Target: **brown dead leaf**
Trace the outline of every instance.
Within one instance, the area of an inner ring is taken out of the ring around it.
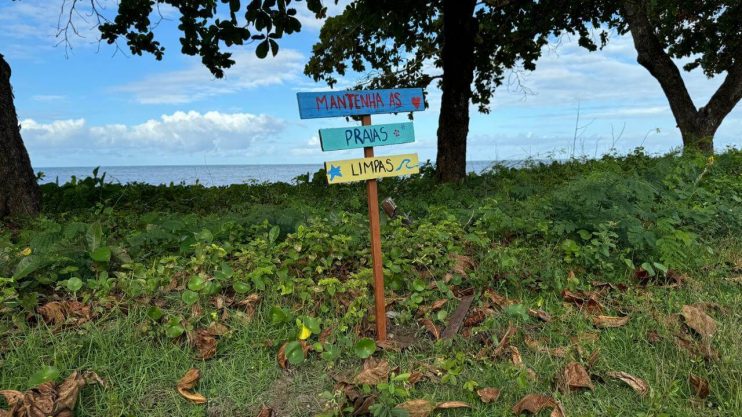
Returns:
[[[427,400],[421,399],[416,400],[409,400],[397,405],[396,407],[407,411],[410,417],[428,417],[436,407],[435,404]]]
[[[711,347],[710,343],[706,342],[700,342],[681,336],[676,336],[675,341],[677,346],[685,350],[692,355],[701,357],[708,361],[713,360],[719,360],[719,352]]]
[[[263,405],[260,410],[256,417],[273,417],[274,411],[273,413],[273,409],[267,406]]]
[[[528,314],[532,317],[536,318],[544,322],[550,322],[552,319],[551,315],[544,311],[539,309],[533,309],[529,308],[528,310]]]
[[[509,346],[509,349],[511,353],[511,360],[514,365],[519,366],[523,366],[522,356],[521,355],[519,349],[515,346]]]
[[[440,330],[430,319],[424,318],[420,319],[419,323],[423,325],[433,337],[435,341],[441,338]]]
[[[587,371],[582,365],[576,362],[568,363],[557,378],[557,385],[562,392],[567,393],[581,389],[589,389],[593,391],[594,387]]]
[[[225,325],[217,322],[211,322],[207,328],[209,334],[213,336],[222,336],[228,333],[229,332],[229,328]]]
[[[57,388],[57,409],[64,409],[73,410],[75,406],[78,396],[80,390],[86,383],[84,378],[76,372],[73,372],[70,376],[63,381]]]
[[[0,392],[10,407],[8,411],[1,410],[0,416],[17,417],[41,417],[49,416],[60,417],[73,417],[73,411],[79,395],[80,389],[87,384],[102,381],[94,372],[86,372],[82,374],[76,371],[58,385],[53,382],[46,382],[23,393],[9,390]]]
[[[695,396],[701,399],[708,397],[710,391],[709,384],[708,380],[699,376],[690,373],[689,378],[689,382],[691,386],[693,392]]]
[[[203,404],[207,402],[207,398],[198,393],[193,391],[200,378],[200,370],[196,368],[190,368],[177,383],[177,391],[182,396],[195,404]]]
[[[279,349],[277,353],[277,361],[281,369],[286,369],[288,362],[287,364],[287,359],[285,355],[285,349],[288,343],[289,342],[285,342]]]
[[[212,358],[216,354],[217,348],[217,341],[215,337],[207,330],[203,329],[196,330],[196,335],[193,341],[193,343],[197,350],[197,358],[199,359],[206,360]]]
[[[441,309],[448,301],[448,299],[440,299],[433,302],[430,307],[430,311],[434,312]]]
[[[594,291],[581,291],[573,292],[566,289],[562,291],[562,296],[565,301],[572,303],[579,307],[580,309],[592,314],[597,314],[602,312],[603,308],[599,301],[599,293]]]
[[[524,411],[533,414],[537,414],[542,410],[546,408],[551,408],[552,410],[550,417],[566,417],[561,403],[548,396],[536,394],[528,394],[512,407],[512,411],[517,415],[522,414]]]
[[[477,325],[483,322],[490,315],[494,314],[493,310],[486,308],[474,308],[466,317],[463,323],[465,327],[472,327]]]
[[[614,328],[621,327],[627,324],[629,320],[629,316],[618,317],[612,316],[598,315],[592,319],[594,327],[605,328]]]
[[[621,380],[627,384],[643,397],[649,392],[649,387],[647,383],[643,380],[639,378],[624,372],[608,372],[607,375],[612,378]]]
[[[42,306],[37,308],[37,312],[41,315],[46,323],[51,325],[58,326],[64,324],[65,320],[65,312],[62,303],[57,301],[52,301]]]
[[[499,398],[500,394],[500,390],[495,388],[487,387],[475,391],[482,402],[486,403],[490,403],[495,401]]]
[[[689,305],[684,305],[681,310],[681,314],[685,320],[686,325],[696,332],[703,340],[709,340],[717,330],[717,326],[714,320],[698,307]]]
[[[387,381],[390,371],[389,363],[385,360],[379,361],[373,358],[369,358],[364,362],[363,369],[354,379],[354,384],[376,385]]]
[[[464,402],[460,401],[448,401],[444,402],[441,402],[436,405],[436,409],[444,409],[465,408],[471,408],[470,405]]]
[[[485,294],[493,304],[497,306],[501,309],[504,309],[511,304],[515,303],[506,297],[501,295],[490,289],[485,290]]]
[[[454,262],[453,271],[455,273],[464,276],[466,275],[467,271],[474,268],[474,263],[471,257],[463,255],[453,255]]]

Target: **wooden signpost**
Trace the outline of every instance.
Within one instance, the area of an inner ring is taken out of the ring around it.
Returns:
[[[386,339],[386,317],[384,295],[384,286],[377,179],[419,173],[419,163],[417,154],[409,154],[379,157],[375,157],[373,147],[414,142],[414,130],[411,122],[376,125],[371,125],[371,114],[378,114],[420,111],[424,111],[423,90],[419,88],[398,89],[297,93],[300,119],[335,117],[361,116],[363,126],[357,127],[323,129],[319,132],[323,151],[342,150],[360,148],[364,148],[364,158],[325,162],[328,184],[335,184],[366,180],[367,186],[369,220],[374,287],[377,338],[380,342]]]

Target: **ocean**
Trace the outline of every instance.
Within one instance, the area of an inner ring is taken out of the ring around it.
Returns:
[[[221,186],[246,183],[281,182],[292,183],[297,176],[309,173],[313,174],[322,168],[322,164],[295,164],[277,165],[199,165],[177,166],[120,166],[100,167],[98,175],[106,174],[106,182],[118,183],[122,184],[136,182],[156,185],[173,183],[178,184],[182,183],[190,185],[198,183],[207,186]],[[73,176],[79,179],[92,176],[94,167],[34,167],[35,172],[43,172],[44,176],[40,183],[57,183],[62,184],[70,181]],[[482,173],[493,165],[493,161],[468,161],[467,166],[468,172]],[[502,161],[498,163],[510,166],[519,166],[522,161]]]

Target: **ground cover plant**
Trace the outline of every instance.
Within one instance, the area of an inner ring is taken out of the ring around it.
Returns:
[[[382,229],[390,338],[386,343],[375,343],[364,185],[327,187],[322,172],[299,177],[296,184],[250,184],[216,188],[179,185],[109,184],[101,173],[61,185],[43,184],[44,212],[39,218],[6,223],[0,231],[0,396],[0,415],[161,416],[429,416],[503,416],[530,412],[556,416],[730,416],[742,409],[742,354],[739,343],[742,267],[742,151],[729,150],[712,158],[701,155],[650,157],[638,151],[628,156],[550,164],[532,163],[522,170],[498,167],[457,184],[436,185],[430,166],[415,178],[382,180],[379,193],[394,198],[404,216],[385,220]]]

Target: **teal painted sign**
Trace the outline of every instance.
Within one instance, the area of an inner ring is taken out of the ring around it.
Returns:
[[[422,88],[401,88],[395,89],[345,91],[307,92],[297,93],[300,119],[353,116],[358,116],[376,114],[424,111],[425,106]]]
[[[319,133],[320,137],[321,145],[323,151],[330,151],[351,149],[375,146],[393,145],[407,143],[411,143],[415,141],[413,123],[409,122],[397,123],[325,129],[320,129]]]

